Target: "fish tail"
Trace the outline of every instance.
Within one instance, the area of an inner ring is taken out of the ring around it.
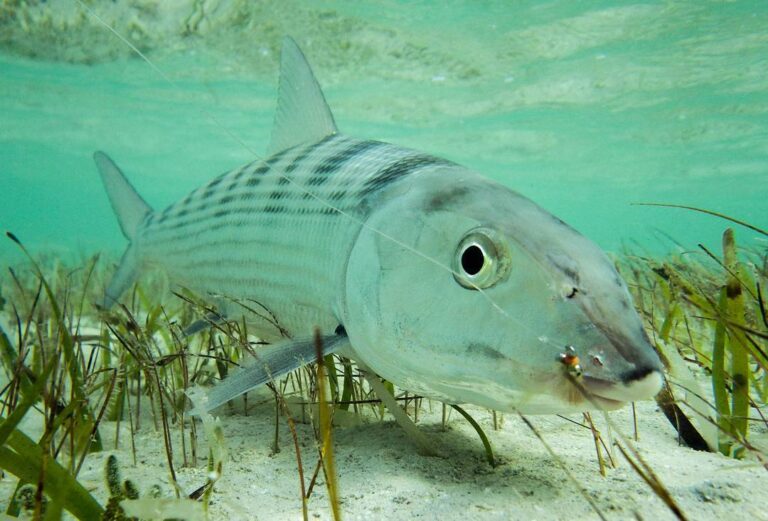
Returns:
[[[107,287],[102,307],[107,309],[113,305],[126,289],[132,285],[136,279],[139,265],[139,261],[136,244],[139,227],[153,211],[140,195],[136,191],[120,169],[104,152],[96,151],[93,156],[113,209],[116,215],[123,234],[130,242],[120,261],[119,267]]]

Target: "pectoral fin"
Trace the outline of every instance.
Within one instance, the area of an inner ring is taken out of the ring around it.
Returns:
[[[204,318],[197,320],[188,326],[183,331],[183,336],[188,337],[194,335],[214,325],[220,325],[226,322],[226,317],[220,314],[213,312],[209,312]]]
[[[261,385],[274,380],[300,367],[317,359],[315,340],[310,338],[292,340],[279,343],[258,351],[256,360],[253,364],[236,372],[211,389],[207,395],[207,404],[196,404],[205,411],[209,411],[226,402]],[[345,333],[321,336],[322,356],[330,354],[349,344]]]

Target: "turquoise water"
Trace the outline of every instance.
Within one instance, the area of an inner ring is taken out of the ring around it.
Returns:
[[[761,1],[707,2],[383,2],[269,2],[255,14],[232,2],[217,28],[187,36],[153,32],[152,12],[142,14],[146,25],[134,38],[170,82],[91,19],[80,40],[73,27],[66,28],[69,40],[59,42],[40,37],[34,30],[15,30],[0,52],[0,223],[36,250],[79,254],[102,250],[119,252],[124,243],[90,157],[94,150],[105,150],[120,164],[151,205],[160,209],[217,174],[248,161],[267,147],[276,92],[278,44],[283,33],[294,35],[313,65],[341,129],[350,134],[389,141],[443,156],[484,173],[527,195],[611,251],[630,243],[660,254],[674,247],[668,236],[690,249],[700,242],[716,247],[725,222],[687,211],[631,205],[637,202],[661,202],[706,207],[768,228],[768,3]],[[765,248],[753,232],[740,229],[737,237],[742,244]],[[95,12],[115,12],[121,2],[91,2]],[[0,256],[15,255],[15,245],[4,240]],[[19,29],[19,19],[5,24]],[[79,46],[71,56],[67,46]]]

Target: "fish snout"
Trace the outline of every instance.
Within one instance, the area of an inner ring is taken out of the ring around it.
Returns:
[[[662,367],[659,357],[650,344],[643,330],[638,334],[630,336],[603,331],[608,345],[597,346],[585,353],[587,358],[582,362],[583,376],[582,382],[588,392],[602,399],[624,403],[653,398],[660,390],[663,382]]]
[[[599,399],[623,403],[649,399],[653,398],[660,391],[663,381],[662,372],[656,369],[647,369],[633,373],[632,377],[619,381],[606,380],[585,374],[583,378],[583,383],[588,393],[595,395]]]

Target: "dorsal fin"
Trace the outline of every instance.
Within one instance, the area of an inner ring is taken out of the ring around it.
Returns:
[[[315,142],[338,131],[330,110],[318,83],[305,57],[292,37],[284,37],[281,58],[281,68],[278,101],[268,155],[274,154],[292,146],[308,142]]]

